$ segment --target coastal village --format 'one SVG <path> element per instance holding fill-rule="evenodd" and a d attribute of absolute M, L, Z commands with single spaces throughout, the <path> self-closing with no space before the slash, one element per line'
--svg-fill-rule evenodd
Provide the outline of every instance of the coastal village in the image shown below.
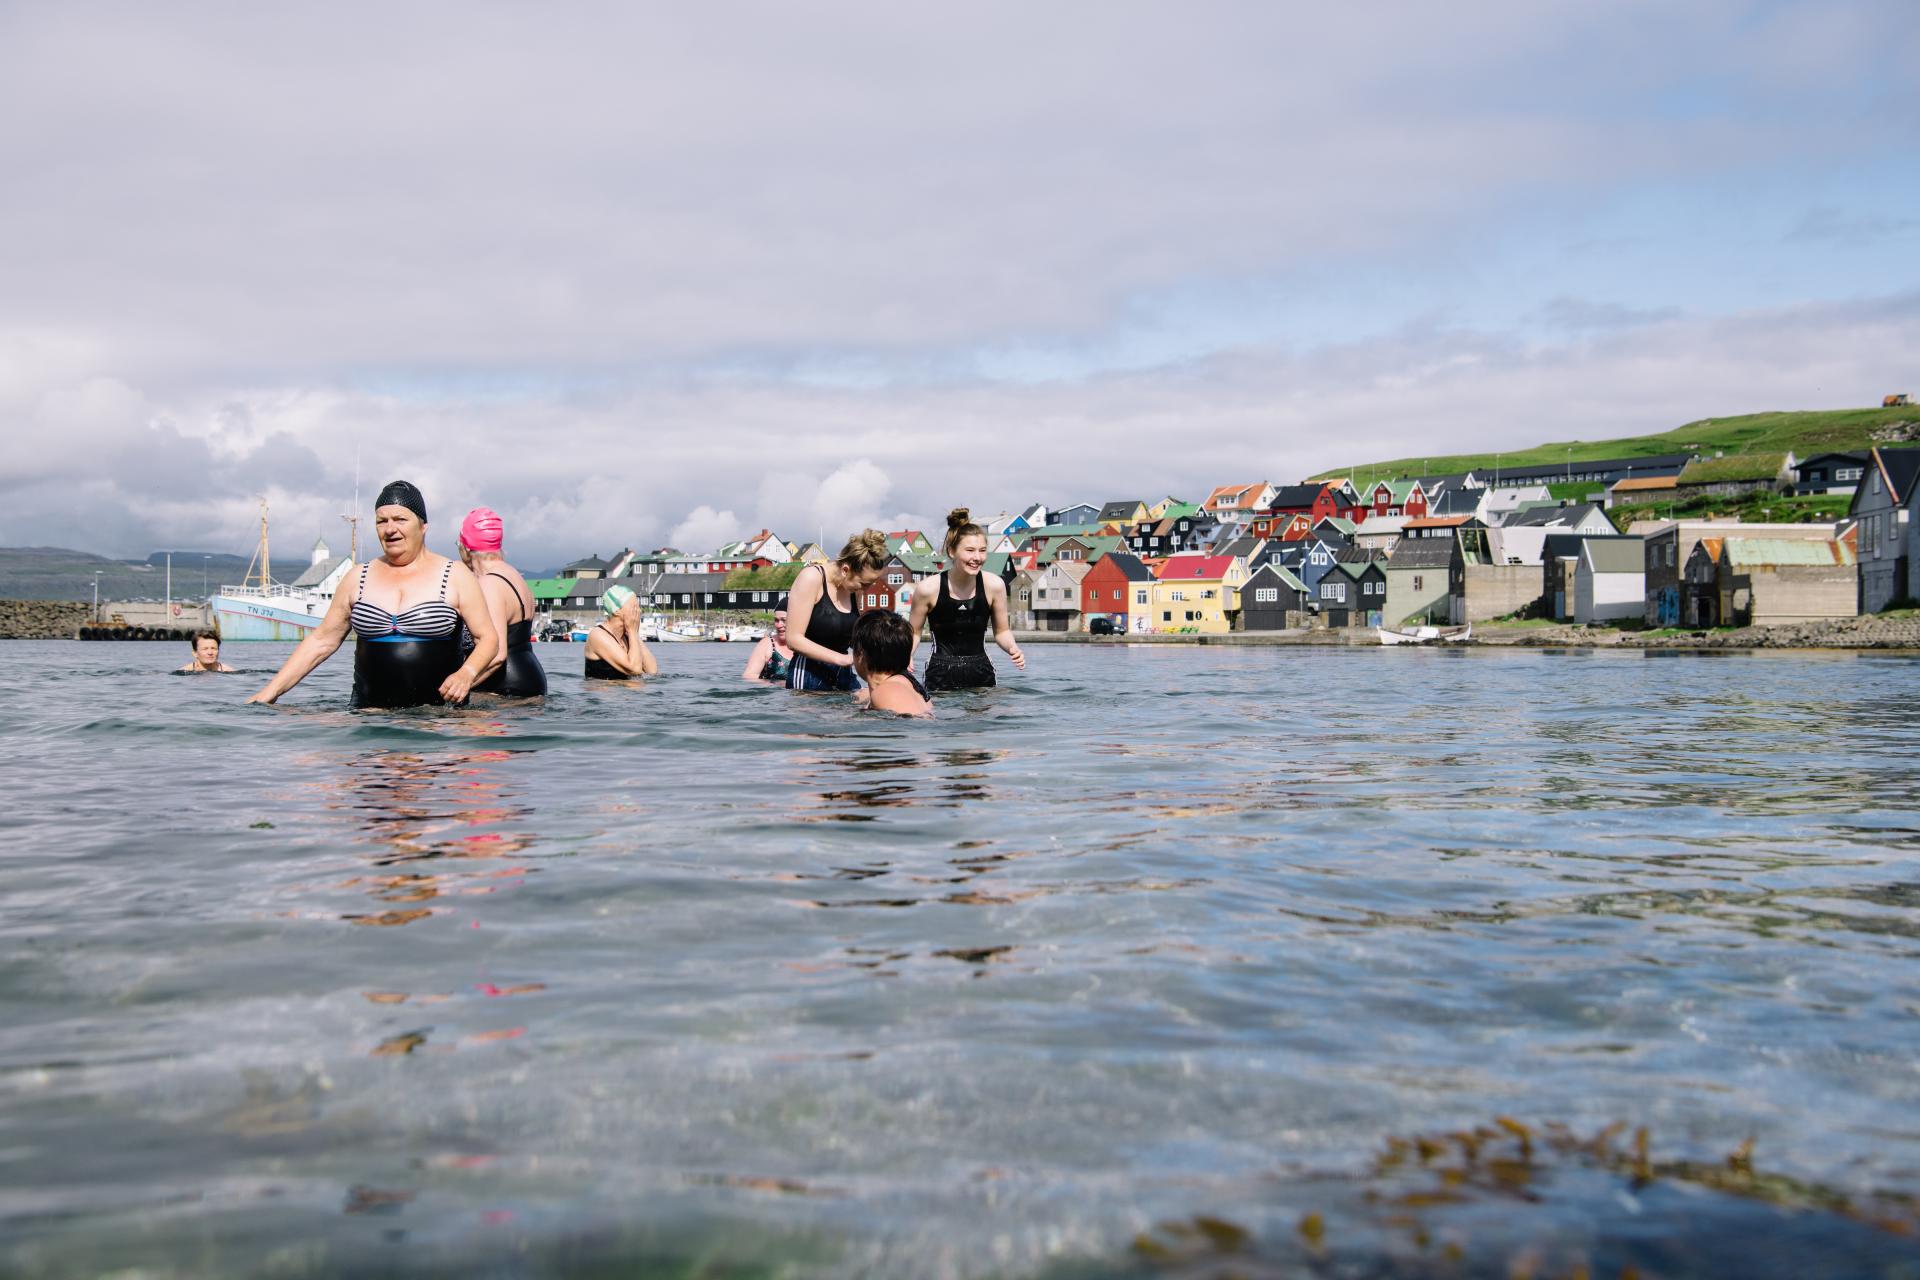
<path fill-rule="evenodd" d="M 1920 598 L 1920 447 L 1890 445 L 1797 458 L 1791 453 L 1671 454 L 1404 477 L 1333 476 L 1286 484 L 1260 480 L 1221 484 L 1196 501 L 1167 496 L 1122 498 L 976 517 L 990 535 L 987 568 L 1007 581 L 1012 626 L 1020 631 L 1126 636 L 1211 636 L 1237 632 L 1414 631 L 1533 619 L 1641 630 L 1768 626 L 1872 615 Z M 668 548 L 585 556 L 531 585 L 550 633 L 585 626 L 598 617 L 601 594 L 616 583 L 634 591 L 652 612 L 747 618 L 769 614 L 805 563 L 830 559 L 831 549 L 762 530 L 705 553 Z M 944 570 L 937 530 L 890 531 L 892 560 L 859 606 L 907 612 L 913 583 Z"/>

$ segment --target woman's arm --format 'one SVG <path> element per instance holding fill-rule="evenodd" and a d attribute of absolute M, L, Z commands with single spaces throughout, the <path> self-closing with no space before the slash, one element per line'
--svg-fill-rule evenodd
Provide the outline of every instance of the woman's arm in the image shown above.
<path fill-rule="evenodd" d="M 628 608 L 632 611 L 627 620 L 626 656 L 631 666 L 630 674 L 658 675 L 658 665 L 642 634 L 642 625 L 637 602 L 630 602 Z"/>
<path fill-rule="evenodd" d="M 788 618 L 788 648 L 797 655 L 825 665 L 851 666 L 852 660 L 849 654 L 835 652 L 807 638 L 806 631 L 814 608 L 824 589 L 824 571 L 818 575 L 803 570 L 789 589 Z"/>
<path fill-rule="evenodd" d="M 751 650 L 742 672 L 742 679 L 749 682 L 760 682 L 761 674 L 773 652 L 773 642 L 770 635 L 758 641 Z"/>
<path fill-rule="evenodd" d="M 476 578 L 463 564 L 456 562 L 451 565 L 450 583 L 455 606 L 476 644 L 464 663 L 442 682 L 438 692 L 445 702 L 457 704 L 466 699 L 473 685 L 483 673 L 492 669 L 502 648 L 484 591 Z"/>
<path fill-rule="evenodd" d="M 497 644 L 495 655 L 476 679 L 476 684 L 490 677 L 504 665 L 507 628 L 507 598 L 516 606 L 519 602 L 517 594 L 511 586 L 500 578 L 491 575 L 478 579 L 481 595 L 495 629 Z"/>
<path fill-rule="evenodd" d="M 1008 617 L 1007 590 L 1003 579 L 982 575 L 982 586 L 987 592 L 991 607 L 991 620 L 996 644 L 1006 653 L 1017 668 L 1023 670 L 1025 666 L 1024 655 L 1013 636 Z"/>
<path fill-rule="evenodd" d="M 316 667 L 338 649 L 349 630 L 349 614 L 353 601 L 349 590 L 337 590 L 322 621 L 303 640 L 268 683 L 248 699 L 249 703 L 270 704 L 297 684 Z"/>
<path fill-rule="evenodd" d="M 911 669 L 917 659 L 924 624 L 931 607 L 938 600 L 939 582 L 937 577 L 922 580 L 916 583 L 911 595 L 909 623 L 913 638 L 912 657 L 909 664 Z"/>

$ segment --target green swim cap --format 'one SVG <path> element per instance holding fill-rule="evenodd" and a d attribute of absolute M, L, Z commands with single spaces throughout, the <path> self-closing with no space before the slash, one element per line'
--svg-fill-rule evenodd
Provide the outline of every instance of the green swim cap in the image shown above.
<path fill-rule="evenodd" d="M 611 616 L 617 613 L 630 601 L 636 598 L 632 590 L 623 586 L 615 585 L 607 588 L 602 596 L 602 608 L 605 615 Z"/>

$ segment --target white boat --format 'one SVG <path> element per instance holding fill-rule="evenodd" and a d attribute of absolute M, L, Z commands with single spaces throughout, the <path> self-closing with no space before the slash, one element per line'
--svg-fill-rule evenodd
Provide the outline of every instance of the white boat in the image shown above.
<path fill-rule="evenodd" d="M 1471 635 L 1471 625 L 1459 628 L 1442 628 L 1430 625 L 1419 626 L 1409 631 L 1399 631 L 1382 627 L 1376 628 L 1380 643 L 1384 645 L 1412 645 L 1436 643 L 1460 643 L 1469 640 Z"/>
<path fill-rule="evenodd" d="M 659 628 L 658 641 L 670 643 L 704 641 L 708 639 L 705 627 L 696 621 L 682 621 Z"/>
<path fill-rule="evenodd" d="M 300 641 L 310 634 L 325 616 L 336 589 L 352 565 L 351 557 L 334 557 L 323 540 L 316 540 L 308 570 L 290 584 L 274 582 L 269 573 L 267 506 L 261 502 L 261 541 L 242 583 L 222 586 L 208 603 L 223 640 Z"/>

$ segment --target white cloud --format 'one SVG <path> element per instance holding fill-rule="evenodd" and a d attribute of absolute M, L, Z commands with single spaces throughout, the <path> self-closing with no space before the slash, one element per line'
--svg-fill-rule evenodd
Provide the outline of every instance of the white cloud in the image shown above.
<path fill-rule="evenodd" d="M 671 545 L 690 554 L 703 554 L 741 537 L 743 533 L 742 523 L 732 510 L 717 511 L 712 507 L 704 504 L 697 507 L 671 531 L 668 540 Z"/>

